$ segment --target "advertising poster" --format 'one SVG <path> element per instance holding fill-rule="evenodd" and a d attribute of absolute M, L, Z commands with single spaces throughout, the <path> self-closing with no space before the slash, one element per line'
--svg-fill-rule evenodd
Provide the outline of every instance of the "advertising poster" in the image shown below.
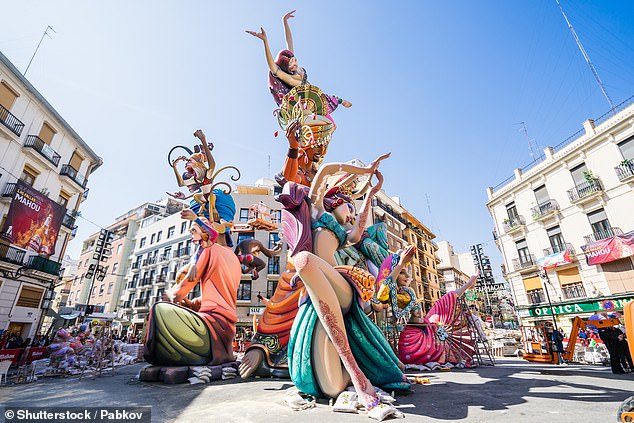
<path fill-rule="evenodd" d="M 634 255 L 634 230 L 627 233 L 591 243 L 581 247 L 585 254 L 588 265 L 596 265 L 616 260 Z"/>
<path fill-rule="evenodd" d="M 66 210 L 64 206 L 60 205 L 22 181 L 18 180 L 5 223 L 1 230 L 2 236 L 9 240 L 12 245 L 44 255 L 52 255 L 55 250 L 55 245 Z"/>

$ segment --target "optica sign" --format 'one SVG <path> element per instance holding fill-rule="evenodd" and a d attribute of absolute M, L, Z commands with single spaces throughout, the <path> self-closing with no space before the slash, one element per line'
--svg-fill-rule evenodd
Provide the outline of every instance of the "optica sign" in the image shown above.
<path fill-rule="evenodd" d="M 521 317 L 536 317 L 558 315 L 572 314 L 588 312 L 603 311 L 609 312 L 616 310 L 621 310 L 627 302 L 634 301 L 634 297 L 625 297 L 627 298 L 594 300 L 573 303 L 563 304 L 555 304 L 551 307 L 547 306 L 532 307 L 518 310 L 520 315 L 525 314 L 527 310 L 529 315 Z"/>

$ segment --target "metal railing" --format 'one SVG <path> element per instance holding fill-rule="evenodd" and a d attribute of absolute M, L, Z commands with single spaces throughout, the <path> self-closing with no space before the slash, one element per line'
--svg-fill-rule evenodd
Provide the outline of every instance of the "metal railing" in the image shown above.
<path fill-rule="evenodd" d="M 132 262 L 131 269 L 134 270 L 138 270 L 140 266 L 140 262 L 134 262 L 133 264 Z"/>
<path fill-rule="evenodd" d="M 587 244 L 605 239 L 613 237 L 618 235 L 622 235 L 623 233 L 621 229 L 617 227 L 610 227 L 600 231 L 596 231 L 589 235 L 584 236 L 584 239 Z"/>
<path fill-rule="evenodd" d="M 62 221 L 62 225 L 70 229 L 73 229 L 75 223 L 76 217 L 71 214 L 67 214 L 69 213 L 65 214 Z"/>
<path fill-rule="evenodd" d="M 4 188 L 2 192 L 2 196 L 5 197 L 13 197 L 15 193 L 17 187 L 17 183 L 7 183 Z"/>
<path fill-rule="evenodd" d="M 551 212 L 556 211 L 561 209 L 557 201 L 552 199 L 549 199 L 532 208 L 531 209 L 532 217 L 536 220 Z"/>
<path fill-rule="evenodd" d="M 130 306 L 131 302 L 129 300 L 124 302 L 122 308 L 127 309 L 127 308 L 131 308 Z"/>
<path fill-rule="evenodd" d="M 9 112 L 10 111 L 0 104 L 0 122 L 12 132 L 19 137 L 20 136 L 25 125 L 16 116 Z"/>
<path fill-rule="evenodd" d="M 583 298 L 587 297 L 583 283 L 579 282 L 580 283 L 571 284 L 562 286 L 562 292 L 565 299 L 570 299 Z"/>
<path fill-rule="evenodd" d="M 574 187 L 574 188 L 567 191 L 569 198 L 571 202 L 575 202 L 590 195 L 603 190 L 600 180 L 597 178 L 589 178 L 584 182 Z"/>
<path fill-rule="evenodd" d="M 81 174 L 71 166 L 69 164 L 65 164 L 61 166 L 60 175 L 65 175 L 71 178 L 75 182 L 83 188 L 86 188 L 87 180 L 84 175 Z"/>
<path fill-rule="evenodd" d="M 148 299 L 146 298 L 139 298 L 134 301 L 134 307 L 147 307 L 148 303 Z"/>
<path fill-rule="evenodd" d="M 152 284 L 152 278 L 148 277 L 144 278 L 143 277 L 140 281 L 139 286 L 147 286 Z"/>
<path fill-rule="evenodd" d="M 536 265 L 536 261 L 534 255 L 530 253 L 528 257 L 526 257 L 516 258 L 512 260 L 512 262 L 516 271 L 524 269 L 529 268 Z"/>
<path fill-rule="evenodd" d="M 25 147 L 31 148 L 35 150 L 52 164 L 57 167 L 61 158 L 62 157 L 46 143 L 42 139 L 35 135 L 28 135 L 24 144 Z"/>
<path fill-rule="evenodd" d="M 544 293 L 543 289 L 537 289 L 535 290 L 527 291 L 527 296 L 529 304 L 538 304 L 546 302 L 545 294 Z"/>
<path fill-rule="evenodd" d="M 526 224 L 524 217 L 520 215 L 504 220 L 503 225 L 503 226 L 505 233 L 507 233 L 516 229 L 517 228 Z"/>
<path fill-rule="evenodd" d="M 556 245 L 553 247 L 543 249 L 543 253 L 545 257 L 546 256 L 566 251 L 570 254 L 571 257 L 575 255 L 575 250 L 571 243 L 565 243 L 562 245 Z"/>
<path fill-rule="evenodd" d="M 634 159 L 629 159 L 624 161 L 614 168 L 620 181 L 622 181 L 630 177 L 634 176 Z"/>
<path fill-rule="evenodd" d="M 23 263 L 24 257 L 26 252 L 24 250 L 18 249 L 9 245 L 5 244 L 0 244 L 0 260 L 11 263 L 20 265 Z"/>
<path fill-rule="evenodd" d="M 50 260 L 40 256 L 30 256 L 27 260 L 25 266 L 31 269 L 41 271 L 53 275 L 59 275 L 61 263 Z"/>

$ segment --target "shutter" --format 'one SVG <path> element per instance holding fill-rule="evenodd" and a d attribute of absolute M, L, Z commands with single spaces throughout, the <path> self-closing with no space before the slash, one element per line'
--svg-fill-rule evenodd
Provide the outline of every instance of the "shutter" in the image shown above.
<path fill-rule="evenodd" d="M 573 268 L 565 269 L 557 271 L 557 276 L 559 280 L 560 285 L 563 286 L 571 284 L 578 283 L 582 282 L 578 267 Z"/>
<path fill-rule="evenodd" d="M 532 277 L 523 279 L 524 286 L 526 291 L 530 291 L 538 289 L 543 289 L 541 281 L 539 276 L 534 276 L 536 277 Z"/>
<path fill-rule="evenodd" d="M 0 84 L 0 105 L 1 105 L 8 110 L 10 110 L 18 96 L 18 95 L 4 80 Z"/>
<path fill-rule="evenodd" d="M 46 144 L 50 144 L 54 135 L 55 135 L 57 131 L 48 124 L 49 123 L 44 122 L 41 129 L 39 134 L 39 138 L 43 140 Z"/>

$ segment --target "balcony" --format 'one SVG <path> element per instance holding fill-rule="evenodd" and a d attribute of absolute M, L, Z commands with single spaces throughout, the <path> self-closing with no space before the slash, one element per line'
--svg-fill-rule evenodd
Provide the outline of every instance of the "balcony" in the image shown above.
<path fill-rule="evenodd" d="M 138 271 L 140 267 L 140 262 L 134 262 L 133 264 L 132 262 L 131 269 L 133 271 Z"/>
<path fill-rule="evenodd" d="M 152 284 L 152 278 L 148 277 L 147 277 L 140 280 L 139 286 L 147 286 Z"/>
<path fill-rule="evenodd" d="M 617 227 L 611 227 L 600 231 L 594 232 L 591 234 L 584 237 L 586 244 L 591 244 L 590 243 L 613 237 L 618 235 L 622 235 L 623 233 L 621 229 Z"/>
<path fill-rule="evenodd" d="M 579 283 L 571 284 L 562 286 L 562 292 L 565 299 L 572 299 L 585 298 L 587 297 L 583 283 Z"/>
<path fill-rule="evenodd" d="M 167 275 L 160 275 L 155 278 L 155 283 L 158 285 L 163 285 L 165 284 L 167 279 Z"/>
<path fill-rule="evenodd" d="M 4 106 L 0 105 L 0 122 L 13 133 L 19 137 L 20 136 L 25 125 L 15 116 L 11 113 Z"/>
<path fill-rule="evenodd" d="M 546 302 L 545 294 L 544 293 L 543 289 L 537 289 L 535 290 L 527 291 L 527 296 L 529 304 L 540 304 Z"/>
<path fill-rule="evenodd" d="M 26 251 L 10 246 L 6 244 L 0 244 L 0 261 L 2 261 L 18 265 L 22 265 Z"/>
<path fill-rule="evenodd" d="M 505 219 L 503 223 L 503 226 L 505 233 L 510 234 L 518 231 L 524 229 L 526 223 L 523 216 L 518 215 L 511 218 Z"/>
<path fill-rule="evenodd" d="M 7 197 L 12 198 L 14 195 L 16 190 L 17 184 L 18 183 L 7 183 L 4 188 L 2 192 L 2 197 Z"/>
<path fill-rule="evenodd" d="M 159 256 L 159 262 L 162 263 L 169 261 L 171 257 L 170 258 L 171 254 L 166 254 Z"/>
<path fill-rule="evenodd" d="M 512 260 L 513 265 L 516 272 L 533 270 L 537 268 L 537 263 L 532 253 L 526 257 L 516 258 Z"/>
<path fill-rule="evenodd" d="M 134 308 L 139 308 L 148 307 L 148 299 L 146 298 L 139 298 L 134 300 Z"/>
<path fill-rule="evenodd" d="M 182 249 L 178 250 L 178 257 L 184 258 L 188 258 L 189 256 L 189 249 L 187 248 L 180 248 Z"/>
<path fill-rule="evenodd" d="M 618 166 L 614 167 L 618 177 L 621 182 L 629 182 L 634 181 L 634 159 L 623 160 Z"/>
<path fill-rule="evenodd" d="M 531 212 L 532 216 L 535 221 L 540 221 L 552 216 L 556 215 L 559 211 L 560 207 L 557 201 L 552 199 L 550 199 L 541 203 L 535 207 L 531 208 Z"/>
<path fill-rule="evenodd" d="M 169 273 L 169 279 L 170 281 L 174 281 L 176 279 L 177 271 L 173 271 Z"/>
<path fill-rule="evenodd" d="M 125 301 L 122 306 L 123 309 L 130 309 L 131 307 L 131 301 L 129 300 L 127 301 Z"/>
<path fill-rule="evenodd" d="M 57 167 L 61 158 L 62 157 L 46 143 L 36 135 L 28 135 L 24 145 L 25 148 L 30 148 L 36 151 L 44 158 L 53 165 Z"/>
<path fill-rule="evenodd" d="M 601 195 L 603 188 L 599 179 L 597 178 L 588 178 L 588 180 L 576 186 L 572 189 L 567 191 L 570 200 L 572 204 L 582 203 L 586 201 L 594 198 Z"/>
<path fill-rule="evenodd" d="M 66 213 L 63 218 L 62 223 L 62 225 L 70 229 L 74 229 L 76 217 L 74 216 L 75 212 L 74 211 L 70 214 Z"/>
<path fill-rule="evenodd" d="M 553 254 L 560 253 L 566 251 L 569 253 L 570 258 L 574 260 L 575 252 L 575 250 L 571 243 L 565 243 L 562 245 L 557 245 L 554 247 L 543 249 L 543 252 L 544 256 L 548 256 Z"/>
<path fill-rule="evenodd" d="M 81 174 L 71 166 L 68 164 L 66 164 L 61 166 L 60 174 L 68 177 L 72 180 L 82 188 L 86 188 L 87 180 L 84 175 Z"/>
<path fill-rule="evenodd" d="M 58 276 L 60 271 L 61 263 L 50 260 L 40 256 L 30 256 L 27 261 L 25 265 L 27 268 L 47 273 L 51 275 Z"/>

